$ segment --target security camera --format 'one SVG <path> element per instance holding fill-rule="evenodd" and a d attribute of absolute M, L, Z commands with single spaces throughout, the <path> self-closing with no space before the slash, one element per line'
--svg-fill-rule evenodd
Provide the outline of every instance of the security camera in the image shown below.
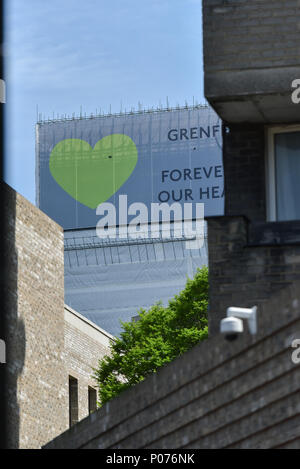
<path fill-rule="evenodd" d="M 220 332 L 225 335 L 226 340 L 231 341 L 236 340 L 239 334 L 243 333 L 244 329 L 242 319 L 247 319 L 248 323 L 249 330 L 251 334 L 256 334 L 257 328 L 256 315 L 257 307 L 255 306 L 252 308 L 245 308 L 231 307 L 227 308 L 227 317 L 221 320 L 220 327 Z"/>
<path fill-rule="evenodd" d="M 242 320 L 237 318 L 233 316 L 229 317 L 227 317 L 222 320 L 220 326 L 220 332 L 225 335 L 226 340 L 231 341 L 237 340 L 238 334 L 242 334 L 243 330 L 243 324 Z"/>

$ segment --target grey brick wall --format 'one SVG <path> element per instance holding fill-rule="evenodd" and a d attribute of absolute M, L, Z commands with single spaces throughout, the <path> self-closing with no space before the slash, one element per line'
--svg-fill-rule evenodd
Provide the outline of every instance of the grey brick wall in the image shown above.
<path fill-rule="evenodd" d="M 227 126 L 223 131 L 223 160 L 225 184 L 225 215 L 235 216 L 242 215 L 246 216 L 249 220 L 266 221 L 265 175 L 265 130 L 263 125 L 237 125 Z"/>
<path fill-rule="evenodd" d="M 272 301 L 259 308 L 258 316 L 258 335 L 254 338 L 245 333 L 234 343 L 226 342 L 223 337 L 217 335 L 200 344 L 132 389 L 128 390 L 96 412 L 48 444 L 46 448 L 184 448 L 248 448 L 299 447 L 300 435 L 299 413 L 300 367 L 292 363 L 291 356 L 293 350 L 290 345 L 293 339 L 300 336 L 300 316 L 299 285 L 276 292 Z"/>
<path fill-rule="evenodd" d="M 223 120 L 228 122 L 277 123 L 290 123 L 299 121 L 299 110 L 291 101 L 292 81 L 300 76 L 300 4 L 298 0 L 203 0 L 203 39 L 204 61 L 204 80 L 205 96 Z"/>
<path fill-rule="evenodd" d="M 256 304 L 261 306 L 275 296 L 277 292 L 300 281 L 300 246 L 296 244 L 284 245 L 271 245 L 254 246 L 249 243 L 249 222 L 243 217 L 216 217 L 208 220 L 209 260 L 210 305 L 209 318 L 209 332 L 213 335 L 219 332 L 219 322 L 226 313 L 227 307 L 232 306 L 250 307 Z"/>
<path fill-rule="evenodd" d="M 262 67 L 299 66 L 300 42 L 300 4 L 298 0 L 203 0 L 204 49 L 204 55 L 207 72 L 226 70 L 239 70 Z"/>
<path fill-rule="evenodd" d="M 266 223 L 265 137 L 263 125 L 247 125 L 229 124 L 229 132 L 224 131 L 223 146 L 223 155 L 225 186 L 225 217 L 217 217 L 208 219 L 208 233 L 210 292 L 209 330 L 211 335 L 218 332 L 220 319 L 224 316 L 227 306 L 251 306 L 255 304 L 259 305 L 273 296 L 275 292 L 300 279 L 299 274 L 300 238 L 295 222 L 277 223 Z"/>

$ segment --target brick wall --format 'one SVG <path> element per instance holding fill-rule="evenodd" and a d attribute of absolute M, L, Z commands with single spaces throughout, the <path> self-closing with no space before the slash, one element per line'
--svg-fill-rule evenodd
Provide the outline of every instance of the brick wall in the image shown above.
<path fill-rule="evenodd" d="M 97 326 L 69 307 L 65 305 L 65 346 L 64 353 L 66 369 L 66 375 L 74 377 L 78 380 L 78 417 L 80 421 L 89 414 L 88 399 L 88 390 L 89 386 L 96 389 L 96 383 L 92 376 L 93 374 L 93 368 L 97 368 L 99 359 L 110 353 L 109 349 L 110 343 L 113 338 L 110 334 L 102 330 Z"/>
<path fill-rule="evenodd" d="M 63 253 L 63 231 L 57 224 L 8 186 L 3 184 L 0 189 L 4 192 L 6 223 L 7 230 L 5 248 L 9 267 L 6 273 L 8 334 L 7 341 L 7 360 L 6 369 L 7 377 L 8 421 L 8 447 L 36 448 L 68 427 L 68 398 L 63 360 L 64 342 L 64 320 L 63 316 L 64 298 Z"/>
<path fill-rule="evenodd" d="M 220 319 L 223 317 L 228 306 L 248 306 L 259 305 L 270 297 L 278 290 L 299 279 L 300 234 L 297 222 L 266 223 L 266 197 L 265 190 L 266 186 L 265 169 L 265 130 L 263 125 L 249 125 L 227 124 L 223 134 L 223 157 L 225 184 L 225 217 L 216 217 L 208 219 L 210 298 L 209 327 L 210 334 L 214 334 L 218 331 Z"/>
<path fill-rule="evenodd" d="M 299 66 L 299 47 L 300 33 L 299 22 L 300 4 L 298 0 L 205 0 L 203 4 L 204 52 L 207 72 L 219 70 L 238 70 L 271 66 Z"/>
<path fill-rule="evenodd" d="M 213 335 L 219 331 L 219 322 L 226 313 L 227 307 L 232 306 L 250 307 L 256 304 L 260 306 L 271 298 L 279 291 L 300 280 L 300 244 L 277 244 L 271 242 L 260 245 L 253 245 L 249 236 L 249 222 L 243 217 L 216 217 L 208 220 L 208 239 L 210 240 L 209 261 L 210 306 L 209 317 L 209 332 Z"/>
<path fill-rule="evenodd" d="M 39 448 L 48 441 L 69 427 L 69 374 L 78 379 L 79 389 L 78 410 L 80 420 L 88 414 L 88 386 L 96 387 L 91 376 L 93 367 L 97 366 L 98 360 L 109 352 L 110 335 L 68 307 L 64 307 L 64 272 L 63 229 L 42 212 L 8 186 L 3 183 L 0 187 L 5 200 L 6 232 L 5 247 L 7 267 L 5 274 L 7 323 L 8 328 L 6 340 L 7 353 L 5 369 L 7 378 L 8 426 L 8 448 Z"/>
<path fill-rule="evenodd" d="M 258 310 L 258 334 L 254 338 L 245 333 L 235 342 L 228 342 L 218 335 L 210 338 L 134 387 L 128 390 L 96 412 L 48 444 L 46 448 L 153 448 L 157 449 L 180 448 L 245 448 L 300 447 L 300 408 L 299 404 L 300 378 L 300 365 L 295 365 L 290 358 L 293 350 L 290 345 L 294 338 L 300 338 L 300 317 L 299 284 L 276 293 L 272 300 Z"/>
<path fill-rule="evenodd" d="M 223 160 L 225 184 L 225 214 L 231 216 L 242 215 L 247 216 L 249 220 L 264 221 L 266 217 L 265 186 L 265 162 L 264 158 L 265 146 L 265 131 L 263 125 L 227 125 L 223 131 Z"/>

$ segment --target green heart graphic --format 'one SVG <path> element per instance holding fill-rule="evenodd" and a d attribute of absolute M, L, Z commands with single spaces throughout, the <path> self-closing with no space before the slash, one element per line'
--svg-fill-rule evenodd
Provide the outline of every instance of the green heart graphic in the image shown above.
<path fill-rule="evenodd" d="M 138 154 L 136 146 L 130 137 L 123 134 L 113 134 L 99 140 L 93 149 L 86 141 L 79 139 L 65 139 L 58 143 L 51 152 L 49 163 L 50 172 L 56 181 L 68 194 L 81 203 L 93 209 L 103 202 L 109 199 L 126 181 L 132 173 L 136 165 L 138 158 Z"/>

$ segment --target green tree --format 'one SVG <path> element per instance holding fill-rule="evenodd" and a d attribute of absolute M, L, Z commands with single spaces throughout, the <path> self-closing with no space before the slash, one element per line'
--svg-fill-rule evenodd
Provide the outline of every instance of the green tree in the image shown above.
<path fill-rule="evenodd" d="M 207 337 L 208 279 L 208 271 L 207 266 L 197 270 L 194 280 L 188 279 L 184 290 L 170 301 L 168 307 L 163 307 L 161 303 L 157 303 L 147 311 L 142 309 L 139 312 L 139 320 L 122 323 L 123 332 L 111 346 L 111 356 L 105 356 L 99 363 L 99 367 L 93 371 L 99 388 L 99 406 L 103 404 L 112 398 L 118 395 L 124 390 L 141 381 L 148 375 L 156 371 L 162 366 L 171 361 Z"/>

